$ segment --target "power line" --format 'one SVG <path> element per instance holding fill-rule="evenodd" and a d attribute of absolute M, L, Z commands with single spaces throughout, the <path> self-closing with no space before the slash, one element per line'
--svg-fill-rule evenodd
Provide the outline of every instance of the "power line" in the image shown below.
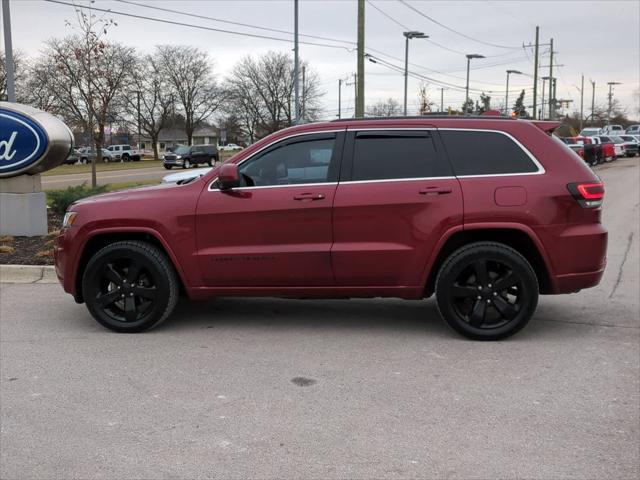
<path fill-rule="evenodd" d="M 476 42 L 482 44 L 498 48 L 515 50 L 519 50 L 521 47 L 514 47 L 501 45 L 483 41 L 470 36 L 456 30 L 442 23 L 427 15 L 421 11 L 409 4 L 404 0 L 397 0 L 401 3 L 407 7 L 421 16 L 425 18 L 439 26 L 449 31 L 468 39 Z"/>
<path fill-rule="evenodd" d="M 70 6 L 75 8 L 102 12 L 134 18 L 162 23 L 188 27 L 197 29 L 248 37 L 266 39 L 289 43 L 293 40 L 276 37 L 245 32 L 222 29 L 187 23 L 145 16 L 129 13 L 117 11 L 110 9 L 104 9 L 94 6 L 83 6 L 59 0 L 44 0 L 46 2 Z M 308 45 L 332 48 L 344 49 L 352 53 L 353 49 L 344 46 L 323 44 L 319 43 L 304 41 L 298 43 Z"/>
<path fill-rule="evenodd" d="M 289 35 L 293 35 L 294 33 L 290 31 L 255 25 L 224 19 L 202 15 L 190 12 L 186 12 L 153 5 L 149 5 L 136 2 L 129 0 L 114 0 L 121 3 L 122 3 L 150 9 L 192 17 L 240 26 Z M 356 42 L 320 36 L 299 33 L 299 36 L 309 38 L 340 43 L 346 43 L 352 45 L 356 45 Z"/>

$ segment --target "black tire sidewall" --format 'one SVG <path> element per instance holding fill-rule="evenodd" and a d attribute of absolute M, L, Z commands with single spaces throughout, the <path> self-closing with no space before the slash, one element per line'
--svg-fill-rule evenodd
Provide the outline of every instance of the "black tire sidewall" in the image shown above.
<path fill-rule="evenodd" d="M 453 253 L 444 263 L 438 275 L 436 282 L 436 293 L 438 309 L 445 320 L 456 331 L 469 338 L 477 340 L 498 340 L 511 336 L 526 326 L 536 309 L 538 298 L 538 285 L 537 278 L 533 269 L 527 260 L 515 250 L 505 245 L 490 243 L 479 243 L 464 247 Z M 469 264 L 478 259 L 483 259 L 499 262 L 508 266 L 519 276 L 523 284 L 523 293 L 525 297 L 523 307 L 514 319 L 502 326 L 494 329 L 483 329 L 472 326 L 459 316 L 454 307 L 451 300 L 451 288 L 458 276 Z"/>
<path fill-rule="evenodd" d="M 92 316 L 101 324 L 107 328 L 116 332 L 131 333 L 141 332 L 151 328 L 161 321 L 170 303 L 171 285 L 170 276 L 173 272 L 169 271 L 166 262 L 158 261 L 158 257 L 150 253 L 148 249 L 154 249 L 158 255 L 162 255 L 159 251 L 150 245 L 144 248 L 130 242 L 117 242 L 101 249 L 88 263 L 83 276 L 83 293 L 87 307 Z M 113 319 L 106 314 L 103 309 L 96 305 L 95 298 L 99 288 L 99 274 L 105 264 L 119 258 L 132 258 L 141 262 L 145 269 L 149 270 L 157 289 L 156 300 L 147 313 L 140 319 L 133 322 L 121 322 Z"/>

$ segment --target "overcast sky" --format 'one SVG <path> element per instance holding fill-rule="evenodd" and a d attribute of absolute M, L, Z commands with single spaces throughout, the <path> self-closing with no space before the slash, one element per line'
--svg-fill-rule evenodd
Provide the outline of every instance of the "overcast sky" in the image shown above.
<path fill-rule="evenodd" d="M 608 89 L 606 82 L 618 81 L 613 94 L 633 113 L 639 101 L 634 95 L 640 87 L 640 1 L 425 1 L 407 0 L 408 4 L 432 19 L 427 19 L 397 0 L 372 0 L 366 3 L 366 52 L 402 67 L 404 54 L 404 27 L 421 31 L 430 36 L 430 40 L 412 39 L 410 47 L 410 70 L 434 80 L 429 82 L 430 97 L 440 105 L 441 84 L 450 85 L 444 92 L 444 104 L 458 108 L 463 103 L 466 68 L 465 53 L 479 53 L 488 58 L 472 61 L 470 88 L 491 91 L 493 105 L 504 103 L 506 69 L 517 69 L 525 74 L 510 76 L 510 105 L 522 88 L 526 89 L 528 105 L 532 99 L 533 49 L 521 46 L 534 42 L 536 25 L 540 25 L 540 42 L 545 44 L 553 37 L 558 67 L 554 67 L 558 98 L 569 99 L 579 108 L 580 75 L 585 75 L 585 115 L 589 112 L 591 100 L 591 80 L 596 81 L 596 104 L 606 104 Z M 292 39 L 290 35 L 155 10 L 114 0 L 97 0 L 93 6 L 113 11 L 108 15 L 119 23 L 109 31 L 108 38 L 136 47 L 140 52 L 151 52 L 155 45 L 163 43 L 193 45 L 208 51 L 215 65 L 214 71 L 221 79 L 242 56 L 276 50 L 292 50 L 292 42 L 255 38 L 125 17 L 114 12 L 120 12 L 221 29 Z M 137 3 L 291 32 L 293 28 L 293 0 L 270 0 L 166 1 L 132 0 Z M 11 0 L 14 49 L 36 56 L 46 40 L 73 32 L 64 22 L 75 18 L 73 7 L 39 0 Z M 323 116 L 330 119 L 337 114 L 338 78 L 349 78 L 356 70 L 356 54 L 352 44 L 301 37 L 301 41 L 320 43 L 334 46 L 300 45 L 300 54 L 319 75 L 323 92 Z M 299 31 L 303 34 L 356 42 L 357 4 L 356 0 L 300 0 Z M 404 80 L 401 74 L 380 64 L 366 62 L 366 104 L 390 97 L 402 102 Z M 342 98 L 343 114 L 350 115 L 353 111 L 354 87 L 345 85 Z M 419 79 L 409 80 L 409 109 L 415 111 Z M 548 47 L 542 46 L 541 66 L 549 66 Z M 79 5 L 88 5 L 88 1 L 74 0 Z M 549 75 L 548 68 L 543 68 L 541 75 Z M 472 97 L 477 98 L 479 91 L 472 91 Z"/>

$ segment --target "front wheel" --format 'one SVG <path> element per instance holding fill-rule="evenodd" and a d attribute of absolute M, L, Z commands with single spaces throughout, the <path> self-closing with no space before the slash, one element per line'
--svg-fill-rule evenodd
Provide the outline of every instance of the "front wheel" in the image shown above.
<path fill-rule="evenodd" d="M 111 244 L 103 248 L 92 257 L 87 266 L 82 279 L 83 293 L 89 311 L 94 318 L 105 327 L 116 332 L 134 333 L 147 330 L 159 324 L 168 317 L 175 307 L 178 297 L 178 281 L 174 268 L 164 253 L 151 244 L 140 241 L 119 241 Z"/>
<path fill-rule="evenodd" d="M 190 160 L 186 159 L 183 162 L 183 169 L 186 169 L 191 168 L 191 164 Z"/>
<path fill-rule="evenodd" d="M 172 166 L 170 165 L 164 165 L 164 168 L 168 170 L 171 170 L 172 168 Z"/>
<path fill-rule="evenodd" d="M 538 298 L 538 283 L 536 275 L 530 264 L 519 252 L 503 244 L 491 242 L 479 242 L 462 247 L 449 256 L 440 269 L 436 282 L 437 305 L 441 315 L 452 328 L 468 338 L 479 340 L 497 340 L 511 336 L 520 330 L 528 323 L 536 309 Z"/>

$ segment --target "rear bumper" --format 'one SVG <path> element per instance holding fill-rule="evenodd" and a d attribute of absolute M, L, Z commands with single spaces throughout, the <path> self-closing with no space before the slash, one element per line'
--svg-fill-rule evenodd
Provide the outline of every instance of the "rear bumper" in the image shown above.
<path fill-rule="evenodd" d="M 588 288 L 595 286 L 600 282 L 606 266 L 606 254 L 608 239 L 608 232 L 599 222 L 590 224 L 556 225 L 539 228 L 536 232 L 546 248 L 550 262 L 550 293 L 555 294 L 573 293 L 581 289 Z"/>
<path fill-rule="evenodd" d="M 554 290 L 552 293 L 556 294 L 573 293 L 583 289 L 589 288 L 599 285 L 605 270 L 605 265 L 601 269 L 591 272 L 560 275 L 556 276 L 551 280 L 554 286 Z"/>

